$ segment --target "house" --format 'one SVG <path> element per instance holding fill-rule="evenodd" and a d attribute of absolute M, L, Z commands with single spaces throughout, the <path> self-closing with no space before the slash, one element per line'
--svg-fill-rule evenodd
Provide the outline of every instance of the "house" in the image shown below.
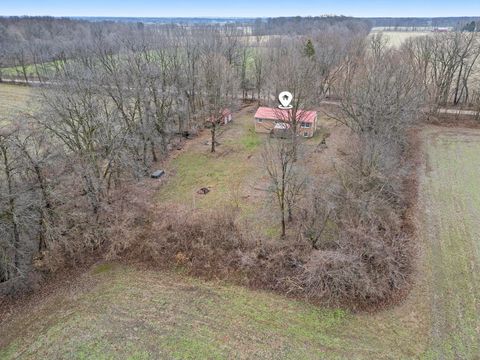
<path fill-rule="evenodd" d="M 255 131 L 258 133 L 271 133 L 275 134 L 278 132 L 284 132 L 289 129 L 292 124 L 292 119 L 295 117 L 297 125 L 297 134 L 304 137 L 313 137 L 316 130 L 317 122 L 317 112 L 313 111 L 297 110 L 296 113 L 291 109 L 287 110 L 265 107 L 259 107 L 255 114 Z"/>

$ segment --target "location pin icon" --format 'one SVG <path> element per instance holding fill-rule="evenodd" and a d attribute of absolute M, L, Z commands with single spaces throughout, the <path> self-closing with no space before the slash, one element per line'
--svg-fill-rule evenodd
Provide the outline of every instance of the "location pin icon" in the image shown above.
<path fill-rule="evenodd" d="M 292 94 L 291 93 L 287 91 L 284 91 L 280 93 L 278 98 L 281 104 L 281 105 L 278 107 L 286 109 L 291 108 L 293 107 L 290 104 L 293 98 Z"/>

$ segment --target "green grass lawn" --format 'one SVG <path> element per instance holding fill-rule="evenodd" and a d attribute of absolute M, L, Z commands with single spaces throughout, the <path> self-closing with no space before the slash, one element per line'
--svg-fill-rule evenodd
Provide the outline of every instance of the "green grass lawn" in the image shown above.
<path fill-rule="evenodd" d="M 31 312 L 2 327 L 0 358 L 41 359 L 51 358 L 74 359 L 226 359 L 234 358 L 269 359 L 317 359 L 324 358 L 339 359 L 355 357 L 359 359 L 386 358 L 408 358 L 419 354 L 421 340 L 404 319 L 398 316 L 395 310 L 375 315 L 356 315 L 343 310 L 321 308 L 272 294 L 214 282 L 206 282 L 171 273 L 141 270 L 119 265 L 101 266 L 100 270 L 94 269 L 80 279 L 83 285 L 50 297 Z"/>
<path fill-rule="evenodd" d="M 176 156 L 168 165 L 167 173 L 170 175 L 158 195 L 158 200 L 162 202 L 172 202 L 190 205 L 200 208 L 207 208 L 232 202 L 236 192 L 241 191 L 237 188 L 244 186 L 245 178 L 260 176 L 259 159 L 260 146 L 264 138 L 254 132 L 253 119 L 250 114 L 242 113 L 234 122 L 220 128 L 217 140 L 221 143 L 217 148 L 215 153 L 211 153 L 209 144 L 204 146 L 203 142 L 209 140 L 209 130 L 205 130 L 205 135 L 189 148 Z M 206 187 L 211 190 L 206 196 L 197 194 L 198 189 Z"/>

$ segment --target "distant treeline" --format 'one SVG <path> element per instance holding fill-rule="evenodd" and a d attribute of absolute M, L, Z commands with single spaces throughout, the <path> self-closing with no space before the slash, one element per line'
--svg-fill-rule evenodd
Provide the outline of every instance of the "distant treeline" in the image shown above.
<path fill-rule="evenodd" d="M 108 21 L 128 23 L 136 23 L 140 22 L 146 24 L 214 24 L 237 23 L 251 23 L 256 19 L 252 18 L 212 18 L 192 17 L 194 18 L 186 17 L 71 17 L 72 19 L 88 21 L 95 22 L 101 22 Z"/>
<path fill-rule="evenodd" d="M 41 17 L 0 17 L 0 81 L 2 77 L 2 68 L 17 67 L 21 74 L 26 76 L 27 70 L 32 73 L 32 69 L 27 69 L 28 65 L 65 60 L 69 56 L 81 50 L 93 37 L 93 33 L 100 33 L 112 36 L 124 28 L 138 26 L 134 24 L 123 24 L 105 21 L 100 23 L 95 23 L 82 20 L 75 20 L 67 18 Z M 41 71 L 37 67 L 34 72 Z"/>
<path fill-rule="evenodd" d="M 252 27 L 252 31 L 254 35 L 268 35 L 291 34 L 300 35 L 321 30 L 331 29 L 337 27 L 360 33 L 368 33 L 371 28 L 371 23 L 367 20 L 350 17 L 340 16 L 303 17 L 298 16 L 296 17 L 284 17 L 261 19 L 256 19 Z"/>
<path fill-rule="evenodd" d="M 461 29 L 465 24 L 473 22 L 480 22 L 480 17 L 449 17 L 427 18 L 386 18 L 382 17 L 376 18 L 364 18 L 369 21 L 373 27 L 413 27 L 411 28 L 420 27 L 449 27 L 457 29 Z"/>
<path fill-rule="evenodd" d="M 303 19 L 318 20 L 330 22 L 340 19 L 351 19 L 353 18 L 342 16 L 332 16 L 302 17 L 296 17 L 266 18 L 224 18 L 220 17 L 216 18 L 201 18 L 163 17 L 158 18 L 156 17 L 73 17 L 76 19 L 96 22 L 100 21 L 128 22 L 132 23 L 141 22 L 147 24 L 203 24 L 235 23 L 252 24 L 257 22 L 270 23 L 277 23 L 286 19 L 296 21 Z M 361 20 L 370 22 L 372 27 L 455 27 L 462 26 L 473 21 L 480 22 L 480 16 L 466 16 L 464 17 L 436 17 L 432 18 L 422 17 L 381 17 L 361 18 Z"/>
<path fill-rule="evenodd" d="M 161 18 L 66 18 L 44 17 L 0 17 L 0 81 L 15 78 L 28 82 L 32 76 L 38 79 L 50 77 L 51 73 L 57 72 L 56 66 L 64 63 L 70 58 L 75 57 L 85 49 L 91 47 L 99 34 L 112 39 L 125 36 L 129 32 L 141 31 L 145 28 L 163 33 L 186 30 L 191 31 L 203 31 L 209 28 L 213 30 L 225 31 L 236 37 L 247 35 L 285 35 L 289 34 L 300 35 L 310 34 L 321 31 L 328 32 L 367 34 L 370 29 L 370 25 L 367 21 L 346 17 L 330 16 L 332 17 L 294 17 L 259 19 L 239 19 Z"/>

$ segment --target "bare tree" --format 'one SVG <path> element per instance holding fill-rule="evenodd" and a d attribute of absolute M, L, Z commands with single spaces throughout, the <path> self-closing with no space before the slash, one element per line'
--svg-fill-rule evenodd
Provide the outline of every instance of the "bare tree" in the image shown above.
<path fill-rule="evenodd" d="M 270 139 L 266 144 L 262 154 L 263 162 L 271 184 L 269 190 L 274 197 L 278 207 L 280 217 L 281 231 L 281 236 L 285 238 L 286 232 L 286 220 L 292 220 L 292 212 L 297 200 L 300 195 L 305 183 L 305 177 L 300 173 L 296 159 L 297 150 L 290 139 Z"/>
<path fill-rule="evenodd" d="M 451 101 L 455 106 L 461 102 L 468 102 L 469 98 L 469 85 L 473 78 L 478 58 L 480 55 L 480 47 L 478 39 L 474 33 L 460 32 L 452 32 L 450 33 L 440 34 L 412 39 L 408 41 L 404 44 L 403 49 L 411 60 L 412 67 L 412 71 L 417 72 L 421 76 L 425 90 L 428 92 L 430 100 L 434 105 L 444 105 Z"/>
<path fill-rule="evenodd" d="M 211 132 L 211 152 L 215 152 L 216 136 L 217 130 L 222 121 L 225 116 L 225 112 L 235 101 L 235 94 L 236 86 L 234 72 L 228 62 L 223 56 L 213 52 L 206 52 L 202 58 L 202 66 L 203 82 L 205 90 L 205 97 L 204 101 L 205 111 L 209 124 Z"/>
<path fill-rule="evenodd" d="M 0 135 L 0 152 L 2 169 L 2 181 L 1 212 L 0 235 L 1 233 L 0 260 L 0 280 L 6 281 L 20 274 L 20 234 L 19 213 L 17 205 L 17 199 L 18 195 L 15 182 L 15 177 L 16 165 L 15 156 L 12 152 L 11 139 L 12 133 L 7 131 L 3 131 Z"/>
<path fill-rule="evenodd" d="M 366 57 L 361 64 L 353 71 L 345 75 L 341 93 L 341 115 L 337 117 L 337 120 L 349 127 L 361 140 L 365 147 L 364 158 L 365 171 L 384 167 L 394 171 L 399 157 L 405 147 L 406 131 L 419 116 L 425 99 L 420 82 L 415 73 L 410 71 L 409 66 L 400 60 L 395 50 L 384 50 Z"/>
<path fill-rule="evenodd" d="M 266 78 L 268 69 L 267 68 L 267 60 L 263 50 L 257 48 L 253 55 L 253 67 L 254 85 L 257 95 L 257 100 L 261 101 L 262 92 L 265 88 Z"/>

